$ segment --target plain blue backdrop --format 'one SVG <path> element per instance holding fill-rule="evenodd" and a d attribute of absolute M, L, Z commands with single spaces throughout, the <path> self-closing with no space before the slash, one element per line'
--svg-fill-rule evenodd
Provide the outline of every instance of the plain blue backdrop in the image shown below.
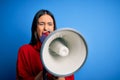
<path fill-rule="evenodd" d="M 69 27 L 78 30 L 84 37 L 87 43 L 88 47 L 88 56 L 86 62 L 82 68 L 78 71 L 75 74 L 75 80 L 120 80 L 120 28 L 120 1 L 118 0 L 22 0 L 24 1 L 20 0 L 19 1 L 15 0 L 0 0 L 0 80 L 15 80 L 16 78 L 16 66 L 17 54 L 18 50 L 21 45 L 29 43 L 31 36 L 31 26 L 33 18 L 36 12 L 41 9 L 47 9 L 51 11 L 54 15 L 57 23 L 57 28 Z"/>

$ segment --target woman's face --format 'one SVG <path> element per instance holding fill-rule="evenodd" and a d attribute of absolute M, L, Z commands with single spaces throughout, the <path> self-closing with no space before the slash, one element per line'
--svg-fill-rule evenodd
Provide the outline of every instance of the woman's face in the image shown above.
<path fill-rule="evenodd" d="M 45 14 L 41 16 L 38 20 L 37 27 L 37 31 L 38 37 L 41 37 L 43 33 L 47 33 L 45 32 L 50 31 L 50 32 L 54 31 L 54 23 L 52 17 L 47 14 Z"/>

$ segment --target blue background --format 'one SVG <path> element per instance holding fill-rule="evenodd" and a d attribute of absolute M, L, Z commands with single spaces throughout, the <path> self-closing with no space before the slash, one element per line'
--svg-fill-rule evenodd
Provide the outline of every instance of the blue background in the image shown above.
<path fill-rule="evenodd" d="M 75 29 L 79 31 L 84 37 L 87 43 L 89 51 L 88 52 L 88 57 L 85 64 L 84 65 L 80 70 L 75 73 L 75 80 L 120 80 L 120 28 L 120 1 L 118 0 L 30 0 L 18 0 L 20 1 L 14 0 L 0 0 L 0 80 L 15 80 L 16 74 L 16 66 L 17 54 L 19 47 L 23 45 L 24 44 L 29 43 L 31 36 L 31 26 L 33 18 L 36 12 L 41 9 L 47 9 L 51 11 L 54 15 L 57 23 L 57 28 L 70 27 Z"/>

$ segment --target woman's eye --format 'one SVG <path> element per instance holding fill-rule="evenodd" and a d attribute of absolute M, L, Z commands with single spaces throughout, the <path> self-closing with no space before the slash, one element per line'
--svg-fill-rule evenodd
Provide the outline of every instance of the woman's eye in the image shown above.
<path fill-rule="evenodd" d="M 45 24 L 41 22 L 38 22 L 38 25 L 42 25 L 41 26 Z"/>
<path fill-rule="evenodd" d="M 41 25 L 45 25 L 42 23 L 38 24 Z"/>
<path fill-rule="evenodd" d="M 52 23 L 48 23 L 49 27 L 50 26 L 54 25 Z"/>

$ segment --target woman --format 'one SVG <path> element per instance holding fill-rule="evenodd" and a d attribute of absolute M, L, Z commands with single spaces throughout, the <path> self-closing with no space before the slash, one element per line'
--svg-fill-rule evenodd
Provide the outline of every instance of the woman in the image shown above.
<path fill-rule="evenodd" d="M 56 29 L 56 23 L 53 15 L 50 11 L 46 10 L 41 10 L 37 12 L 33 20 L 32 26 L 31 31 L 32 29 L 32 35 L 31 40 L 29 44 L 24 44 L 26 45 L 21 46 L 18 52 L 17 67 L 17 80 L 43 80 L 44 75 L 48 74 L 47 75 L 48 80 L 74 80 L 74 75 L 69 76 L 65 77 L 59 77 L 59 78 L 52 75 L 48 73 L 44 73 L 44 69 L 40 58 L 40 50 L 42 42 L 43 41 L 40 41 L 43 34 L 47 33 L 48 34 Z"/>

